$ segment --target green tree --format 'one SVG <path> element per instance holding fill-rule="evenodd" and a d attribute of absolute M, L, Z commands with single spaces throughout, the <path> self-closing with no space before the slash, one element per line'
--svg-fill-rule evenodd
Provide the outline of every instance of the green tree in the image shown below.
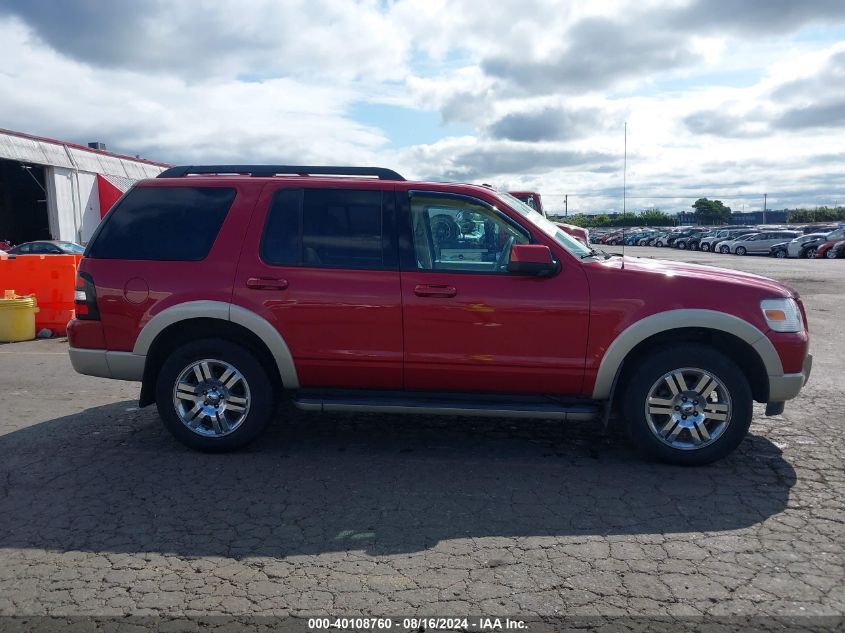
<path fill-rule="evenodd" d="M 840 221 L 845 220 L 845 210 L 841 207 L 832 208 L 825 206 L 820 206 L 812 210 L 806 209 L 796 209 L 788 211 L 787 218 L 789 222 L 805 223 Z"/>
<path fill-rule="evenodd" d="M 731 212 L 731 208 L 725 205 L 719 200 L 710 200 L 705 197 L 697 200 L 692 206 L 698 224 L 721 224 L 729 222 Z"/>
<path fill-rule="evenodd" d="M 657 208 L 642 211 L 639 215 L 640 223 L 649 226 L 667 226 L 675 224 L 673 218 L 664 212 Z"/>

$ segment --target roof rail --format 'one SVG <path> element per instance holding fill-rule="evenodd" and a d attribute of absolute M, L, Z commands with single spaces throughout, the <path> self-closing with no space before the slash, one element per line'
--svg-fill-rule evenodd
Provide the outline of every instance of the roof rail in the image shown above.
<path fill-rule="evenodd" d="M 375 167 L 332 166 L 262 165 L 228 165 L 175 166 L 161 172 L 157 178 L 177 178 L 193 174 L 197 175 L 208 174 L 234 174 L 247 175 L 255 177 L 270 177 L 278 175 L 297 175 L 304 176 L 311 175 L 376 177 L 381 180 L 404 181 L 403 177 L 393 170 Z"/>

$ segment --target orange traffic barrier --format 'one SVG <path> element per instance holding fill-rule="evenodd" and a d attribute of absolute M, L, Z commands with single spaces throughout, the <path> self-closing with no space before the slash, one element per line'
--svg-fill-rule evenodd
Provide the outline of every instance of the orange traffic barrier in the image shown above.
<path fill-rule="evenodd" d="M 39 309 L 35 322 L 36 330 L 49 329 L 53 334 L 66 335 L 67 322 L 74 316 L 74 297 L 76 273 L 81 255 L 24 255 L 0 257 L 0 293 L 6 290 L 14 291 L 18 295 L 35 295 Z"/>

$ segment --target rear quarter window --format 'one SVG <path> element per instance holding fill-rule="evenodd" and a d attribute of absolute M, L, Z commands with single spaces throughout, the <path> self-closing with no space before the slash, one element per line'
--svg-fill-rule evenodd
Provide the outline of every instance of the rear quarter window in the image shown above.
<path fill-rule="evenodd" d="M 216 187 L 141 187 L 132 189 L 109 214 L 95 235 L 88 252 L 89 257 L 100 259 L 159 260 L 168 261 L 198 261 L 206 258 L 236 195 L 235 189 Z"/>

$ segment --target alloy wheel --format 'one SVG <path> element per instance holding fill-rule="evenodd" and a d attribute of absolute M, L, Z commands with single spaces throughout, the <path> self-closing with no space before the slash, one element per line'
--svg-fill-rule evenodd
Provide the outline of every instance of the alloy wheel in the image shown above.
<path fill-rule="evenodd" d="M 646 419 L 650 430 L 661 442 L 675 449 L 686 450 L 698 450 L 710 445 L 719 439 L 730 424 L 732 412 L 730 394 L 721 380 L 708 371 L 698 368 L 687 367 L 677 369 L 662 376 L 654 383 L 649 391 L 645 404 Z"/>
<path fill-rule="evenodd" d="M 232 433 L 241 426 L 249 413 L 250 405 L 250 390 L 245 378 L 235 367 L 224 361 L 212 359 L 203 359 L 191 363 L 180 374 L 175 383 L 173 391 L 173 404 L 180 420 L 186 428 L 199 435 L 207 437 L 221 437 Z"/>

